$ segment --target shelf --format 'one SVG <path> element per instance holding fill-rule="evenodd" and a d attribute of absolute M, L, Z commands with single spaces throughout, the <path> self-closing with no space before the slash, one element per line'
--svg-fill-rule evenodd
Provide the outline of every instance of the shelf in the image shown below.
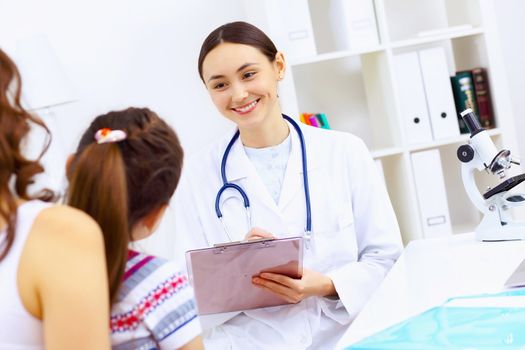
<path fill-rule="evenodd" d="M 388 46 L 394 49 L 397 48 L 402 48 L 424 44 L 429 43 L 451 39 L 460 38 L 471 36 L 479 35 L 484 33 L 484 29 L 481 27 L 472 28 L 456 31 L 441 33 L 434 35 L 430 35 L 422 37 L 415 37 L 411 39 L 404 40 L 393 42 Z"/>
<path fill-rule="evenodd" d="M 453 224 L 452 226 L 452 230 L 453 234 L 472 233 L 479 223 L 480 222 L 476 223 L 467 223 Z"/>
<path fill-rule="evenodd" d="M 399 155 L 403 153 L 403 148 L 399 147 L 391 147 L 387 148 L 384 148 L 375 150 L 371 150 L 370 153 L 374 159 L 376 159 L 395 155 Z"/>
<path fill-rule="evenodd" d="M 444 146 L 453 144 L 466 142 L 470 138 L 470 134 L 462 134 L 460 136 L 431 142 L 408 146 L 409 151 L 412 152 L 417 151 Z M 488 136 L 497 136 L 501 135 L 501 130 L 497 128 L 487 130 Z"/>
<path fill-rule="evenodd" d="M 369 148 L 371 156 L 382 170 L 387 189 L 405 242 L 423 236 L 425 218 L 418 214 L 428 209 L 418 198 L 418 191 L 423 191 L 417 183 L 414 162 L 420 151 L 431 150 L 439 152 L 440 166 L 431 170 L 442 173 L 431 188 L 443 182 L 446 204 L 440 205 L 440 211 L 447 207 L 453 234 L 472 232 L 480 222 L 481 214 L 471 202 L 464 188 L 461 173 L 462 163 L 458 161 L 456 151 L 459 146 L 470 142 L 470 134 L 459 135 L 454 125 L 447 139 L 433 139 L 431 119 L 428 137 L 419 138 L 423 142 L 413 143 L 409 130 L 404 130 L 407 116 L 402 92 L 408 91 L 412 93 L 407 103 L 421 102 L 417 109 L 421 113 L 430 112 L 432 105 L 440 104 L 440 109 L 447 108 L 447 114 L 455 121 L 453 96 L 443 95 L 443 100 L 428 101 L 427 96 L 444 94 L 445 87 L 450 87 L 449 76 L 455 72 L 480 67 L 486 68 L 488 72 L 495 122 L 500 127 L 486 131 L 499 150 L 503 146 L 515 149 L 515 135 L 506 135 L 514 122 L 507 99 L 499 97 L 508 94 L 504 79 L 505 67 L 498 55 L 498 37 L 492 32 L 496 23 L 491 15 L 498 1 L 472 0 L 463 1 L 451 0 L 373 0 L 378 40 L 371 36 L 366 49 L 350 49 L 361 38 L 358 30 L 351 23 L 358 23 L 356 12 L 347 14 L 340 19 L 331 2 L 323 0 L 310 0 L 302 2 L 311 27 L 306 28 L 312 33 L 304 42 L 288 40 L 290 56 L 287 62 L 292 74 L 281 90 L 287 105 L 285 110 L 298 111 L 321 111 L 328 116 L 333 129 L 351 133 L 361 138 Z M 411 61 L 406 67 L 398 65 L 397 57 L 406 53 L 416 54 L 418 60 L 414 74 L 421 86 L 407 84 L 408 88 L 400 89 L 398 79 L 408 78 L 414 65 Z M 480 189 L 491 185 L 494 179 L 483 171 L 476 175 L 476 183 Z M 439 62 L 436 54 L 432 56 L 439 64 L 427 59 L 426 49 L 439 49 Z M 288 38 L 292 25 L 287 23 L 280 30 L 279 37 Z M 443 78 L 439 87 L 431 81 L 435 77 L 427 72 Z M 271 15 L 276 28 L 285 22 Z M 430 193 L 433 205 L 438 200 L 436 193 Z M 422 97 L 412 98 L 415 90 L 423 93 Z M 425 67 L 425 78 L 421 69 L 421 56 Z M 315 50 L 309 50 L 307 46 L 315 45 Z M 355 42 L 342 40 L 353 37 Z"/>
<path fill-rule="evenodd" d="M 290 64 L 291 67 L 295 66 L 314 63 L 327 61 L 328 60 L 338 59 L 343 58 L 355 56 L 382 51 L 386 49 L 385 45 L 381 45 L 361 50 L 348 50 L 340 51 L 325 53 L 293 60 Z"/>

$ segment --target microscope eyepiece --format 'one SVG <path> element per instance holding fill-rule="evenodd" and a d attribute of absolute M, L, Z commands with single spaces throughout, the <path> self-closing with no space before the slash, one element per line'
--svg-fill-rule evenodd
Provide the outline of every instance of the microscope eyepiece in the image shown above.
<path fill-rule="evenodd" d="M 461 116 L 465 122 L 470 132 L 472 137 L 480 132 L 485 130 L 481 125 L 476 115 L 472 110 L 472 109 L 469 108 L 460 113 Z"/>

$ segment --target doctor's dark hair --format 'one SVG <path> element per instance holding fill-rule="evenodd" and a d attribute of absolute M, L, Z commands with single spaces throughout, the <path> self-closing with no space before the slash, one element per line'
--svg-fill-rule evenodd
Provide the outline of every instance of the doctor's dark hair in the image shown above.
<path fill-rule="evenodd" d="M 176 133 L 154 112 L 146 108 L 129 108 L 125 110 L 109 112 L 96 118 L 82 136 L 75 154 L 69 164 L 67 174 L 70 184 L 68 194 L 68 204 L 84 211 L 94 218 L 102 228 L 105 244 L 111 302 L 115 302 L 115 297 L 122 280 L 128 253 L 128 244 L 132 240 L 131 233 L 132 229 L 139 221 L 168 203 L 176 188 L 181 174 L 183 159 L 183 151 Z M 96 131 L 104 128 L 126 131 L 127 138 L 119 142 L 97 144 L 95 140 Z"/>
<path fill-rule="evenodd" d="M 49 146 L 51 139 L 49 131 L 43 122 L 35 116 L 28 113 L 21 105 L 21 93 L 22 85 L 19 71 L 14 63 L 5 52 L 0 49 L 0 201 L 0 216 L 7 224 L 5 239 L 0 244 L 0 261 L 6 257 L 15 240 L 17 213 L 17 198 L 26 200 L 37 199 L 48 201 L 52 200 L 54 196 L 50 190 L 45 190 L 34 196 L 27 195 L 27 188 L 34 182 L 33 176 L 43 172 L 43 167 L 38 162 Z M 20 146 L 27 135 L 32 125 L 42 127 L 47 135 L 44 147 L 39 157 L 35 160 L 28 159 L 21 153 Z M 11 183 L 14 179 L 14 191 Z"/>
<path fill-rule="evenodd" d="M 247 45 L 256 48 L 269 59 L 270 63 L 274 61 L 278 51 L 275 45 L 269 37 L 261 30 L 255 26 L 246 22 L 238 21 L 225 24 L 212 31 L 207 37 L 202 44 L 198 60 L 198 69 L 201 80 L 204 81 L 202 71 L 203 63 L 208 53 L 222 43 L 231 43 Z"/>

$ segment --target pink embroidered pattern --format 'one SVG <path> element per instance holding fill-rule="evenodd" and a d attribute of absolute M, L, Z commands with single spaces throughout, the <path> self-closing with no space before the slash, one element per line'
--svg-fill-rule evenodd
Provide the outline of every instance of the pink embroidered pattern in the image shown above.
<path fill-rule="evenodd" d="M 166 300 L 187 284 L 187 276 L 180 274 L 173 276 L 159 285 L 136 305 L 131 311 L 111 317 L 110 326 L 112 333 L 132 330 L 138 327 L 142 319 L 160 305 Z"/>

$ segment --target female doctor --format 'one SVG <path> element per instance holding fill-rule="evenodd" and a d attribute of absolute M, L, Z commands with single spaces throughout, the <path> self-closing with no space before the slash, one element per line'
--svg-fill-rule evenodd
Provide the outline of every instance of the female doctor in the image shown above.
<path fill-rule="evenodd" d="M 284 77 L 286 65 L 284 56 L 261 30 L 245 22 L 227 23 L 211 32 L 202 45 L 198 63 L 199 74 L 214 104 L 222 115 L 236 124 L 237 128 L 204 153 L 196 155 L 186 163 L 180 188 L 175 195 L 177 240 L 177 255 L 184 256 L 184 250 L 210 246 L 216 243 L 242 240 L 251 228 L 251 237 L 272 235 L 278 237 L 304 235 L 305 241 L 303 278 L 299 279 L 267 273 L 253 279 L 255 285 L 276 294 L 292 304 L 288 305 L 220 315 L 204 335 L 206 347 L 213 349 L 331 349 L 377 287 L 399 255 L 402 247 L 396 218 L 383 183 L 379 179 L 375 166 L 364 143 L 354 135 L 299 125 L 282 114 L 278 98 L 278 82 Z M 248 209 L 241 193 L 249 199 Z"/>

